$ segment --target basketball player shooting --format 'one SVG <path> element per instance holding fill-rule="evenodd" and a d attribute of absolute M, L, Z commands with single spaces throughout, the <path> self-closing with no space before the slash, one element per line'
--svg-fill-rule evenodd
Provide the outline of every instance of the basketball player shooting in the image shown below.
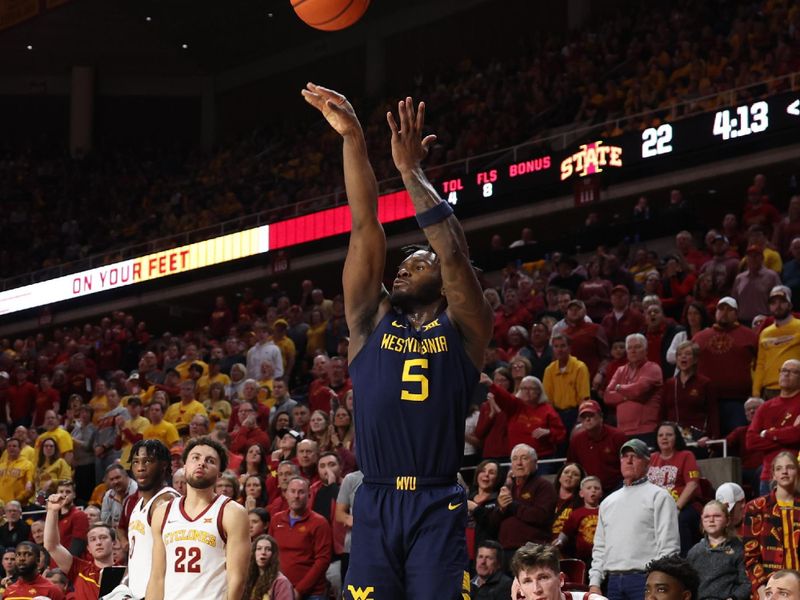
<path fill-rule="evenodd" d="M 158 506 L 153 513 L 151 522 L 153 541 L 152 566 L 145 596 L 147 600 L 195 600 L 199 593 L 205 598 L 240 600 L 244 590 L 250 552 L 250 545 L 247 515 L 244 507 L 226 497 L 215 494 L 214 487 L 220 474 L 227 466 L 227 451 L 222 445 L 208 438 L 196 438 L 189 442 L 183 453 L 187 482 L 186 496 Z"/>
<path fill-rule="evenodd" d="M 465 493 L 455 480 L 463 455 L 465 414 L 483 362 L 483 353 L 492 333 L 492 314 L 470 262 L 464 233 L 449 204 L 441 200 L 420 166 L 436 136 L 422 137 L 425 107 L 421 102 L 416 109 L 410 97 L 398 103 L 399 125 L 391 113 L 387 114 L 393 156 L 430 247 L 414 249 L 400 264 L 390 294 L 382 284 L 386 257 L 386 237 L 377 215 L 377 183 L 369 161 L 363 131 L 350 103 L 340 93 L 310 83 L 302 94 L 343 138 L 344 177 L 353 226 L 343 273 L 346 318 L 350 331 L 349 362 L 354 391 L 357 459 L 365 478 L 354 500 L 351 560 L 345 584 L 345 597 L 355 600 L 436 599 L 470 598 L 465 537 L 467 511 Z"/>

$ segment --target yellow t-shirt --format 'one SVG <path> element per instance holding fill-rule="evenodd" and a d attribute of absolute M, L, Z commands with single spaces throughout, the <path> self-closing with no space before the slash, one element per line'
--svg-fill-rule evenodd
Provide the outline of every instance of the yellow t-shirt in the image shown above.
<path fill-rule="evenodd" d="M 38 454 L 42 441 L 47 438 L 53 438 L 58 446 L 59 452 L 62 457 L 67 453 L 73 451 L 73 440 L 69 432 L 68 432 L 59 426 L 54 431 L 46 431 L 38 436 L 35 443 L 35 446 L 37 454 L 37 463 L 38 461 Z"/>
<path fill-rule="evenodd" d="M 100 421 L 108 411 L 108 403 L 107 398 L 104 394 L 103 396 L 93 396 L 89 402 L 89 406 L 94 410 L 92 422 L 97 427 Z"/>
<path fill-rule="evenodd" d="M 196 396 L 199 401 L 204 402 L 208 397 L 210 385 L 214 383 L 220 383 L 225 386 L 229 385 L 231 381 L 229 376 L 223 373 L 219 373 L 211 378 L 207 375 L 203 375 L 196 383 Z"/>
<path fill-rule="evenodd" d="M 208 414 L 204 406 L 196 400 L 193 400 L 187 404 L 180 402 L 174 403 L 169 406 L 164 416 L 164 420 L 171 422 L 177 427 L 187 426 L 195 414 L 201 414 L 207 416 Z"/>
<path fill-rule="evenodd" d="M 16 500 L 20 502 L 24 505 L 33 492 L 33 485 L 35 470 L 34 464 L 20 456 L 15 460 L 5 459 L 0 461 L 0 499 L 4 504 L 12 500 Z"/>
<path fill-rule="evenodd" d="M 188 361 L 184 361 L 175 366 L 175 370 L 179 373 L 181 380 L 185 380 L 189 378 L 188 371 L 189 373 L 189 368 L 193 363 L 197 363 L 203 367 L 203 374 L 205 375 L 208 371 L 208 365 L 204 361 L 197 359 L 199 360 Z"/>
<path fill-rule="evenodd" d="M 287 336 L 280 340 L 272 340 L 281 351 L 283 366 L 285 370 L 290 361 L 293 361 L 296 355 L 296 348 L 292 339 Z"/>
<path fill-rule="evenodd" d="M 42 491 L 46 494 L 54 493 L 57 483 L 62 480 L 72 479 L 73 475 L 73 468 L 60 457 L 50 465 L 43 466 L 36 469 L 35 476 L 34 485 L 36 492 Z"/>
<path fill-rule="evenodd" d="M 144 439 L 158 439 L 169 448 L 176 442 L 181 439 L 176 428 L 172 423 L 163 420 L 158 424 L 150 424 L 142 433 Z"/>
<path fill-rule="evenodd" d="M 143 434 L 149 425 L 150 427 L 150 421 L 146 417 L 140 416 L 135 419 L 129 420 L 124 423 L 123 429 L 128 429 L 137 434 Z M 130 467 L 130 454 L 133 444 L 125 437 L 124 432 L 120 434 L 122 442 L 120 462 L 126 469 Z"/>

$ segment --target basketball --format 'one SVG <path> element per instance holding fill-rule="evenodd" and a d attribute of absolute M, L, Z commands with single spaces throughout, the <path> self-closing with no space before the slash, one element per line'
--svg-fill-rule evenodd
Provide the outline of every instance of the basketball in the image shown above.
<path fill-rule="evenodd" d="M 349 27 L 358 21 L 365 14 L 371 0 L 292 0 L 292 7 L 302 21 L 314 28 L 325 31 L 336 31 Z"/>

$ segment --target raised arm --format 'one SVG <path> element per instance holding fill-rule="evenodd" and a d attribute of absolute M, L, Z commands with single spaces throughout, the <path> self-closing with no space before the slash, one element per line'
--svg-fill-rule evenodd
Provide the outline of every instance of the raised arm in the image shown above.
<path fill-rule="evenodd" d="M 59 568 L 68 574 L 73 562 L 73 557 L 69 550 L 61 544 L 58 523 L 60 511 L 64 503 L 64 499 L 58 494 L 53 494 L 48 498 L 44 532 L 44 545 L 46 549 Z"/>
<path fill-rule="evenodd" d="M 391 113 L 387 113 L 387 119 L 391 132 L 391 144 L 394 163 L 401 175 L 423 229 L 424 234 L 440 261 L 443 285 L 448 304 L 447 313 L 462 333 L 466 349 L 473 362 L 478 368 L 482 367 L 484 350 L 492 334 L 493 316 L 491 309 L 483 295 L 481 287 L 469 258 L 469 252 L 463 229 L 450 208 L 440 197 L 423 172 L 421 164 L 436 136 L 430 135 L 422 138 L 425 110 L 425 104 L 421 102 L 415 112 L 413 100 L 409 97 L 398 103 L 399 127 Z"/>
<path fill-rule="evenodd" d="M 334 130 L 342 136 L 345 186 L 351 215 L 351 232 L 348 250 L 343 271 L 343 286 L 345 305 L 345 314 L 350 333 L 349 360 L 354 358 L 379 320 L 389 308 L 388 294 L 382 284 L 386 255 L 386 237 L 378 218 L 377 207 L 378 188 L 374 173 L 369 161 L 363 131 L 352 106 L 342 94 L 309 82 L 302 93 L 306 101 L 320 111 Z"/>

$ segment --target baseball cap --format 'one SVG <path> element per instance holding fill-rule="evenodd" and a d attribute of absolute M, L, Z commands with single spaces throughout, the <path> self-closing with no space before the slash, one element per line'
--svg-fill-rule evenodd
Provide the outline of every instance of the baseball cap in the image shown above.
<path fill-rule="evenodd" d="M 723 304 L 728 306 L 738 311 L 738 302 L 733 298 L 729 296 L 725 296 L 717 302 L 717 306 L 723 305 Z"/>
<path fill-rule="evenodd" d="M 129 382 L 131 380 L 138 380 L 140 377 L 138 371 L 134 371 L 136 370 L 132 371 L 131 372 L 128 378 Z"/>
<path fill-rule="evenodd" d="M 612 295 L 613 294 L 618 292 L 626 294 L 629 294 L 629 291 L 627 287 L 623 285 L 619 284 L 613 287 L 611 291 Z"/>
<path fill-rule="evenodd" d="M 10 377 L 7 371 L 0 371 L 0 378 L 10 379 Z"/>
<path fill-rule="evenodd" d="M 745 493 L 741 486 L 735 483 L 729 482 L 720 485 L 716 492 L 716 500 L 726 505 L 729 512 L 733 509 L 735 503 L 745 499 Z"/>
<path fill-rule="evenodd" d="M 596 401 L 592 400 L 586 400 L 581 403 L 579 407 L 578 414 L 581 415 L 586 412 L 590 412 L 596 414 L 603 414 L 600 405 Z"/>
<path fill-rule="evenodd" d="M 791 290 L 787 287 L 782 285 L 778 285 L 773 287 L 770 291 L 769 297 L 770 299 L 776 296 L 783 296 L 787 301 L 791 302 L 792 298 L 791 294 Z"/>
<path fill-rule="evenodd" d="M 585 305 L 583 301 L 577 299 L 573 299 L 568 302 L 567 306 L 568 308 L 571 306 L 575 305 L 583 309 L 585 309 Z"/>
<path fill-rule="evenodd" d="M 184 451 L 184 447 L 179 445 L 180 446 L 175 446 L 171 448 L 170 449 L 170 455 L 173 456 L 182 456 Z"/>
<path fill-rule="evenodd" d="M 725 243 L 729 243 L 729 242 L 728 238 L 724 235 L 720 233 L 718 233 L 712 238 L 712 242 L 720 241 L 724 241 Z"/>
<path fill-rule="evenodd" d="M 632 450 L 636 455 L 642 458 L 650 459 L 651 454 L 649 448 L 645 442 L 637 438 L 630 439 L 622 445 L 620 449 L 620 456 L 628 449 Z"/>
<path fill-rule="evenodd" d="M 283 325 L 284 327 L 288 327 L 288 321 L 282 318 L 281 318 L 274 320 L 273 327 L 280 325 Z"/>
<path fill-rule="evenodd" d="M 283 438 L 287 434 L 293 436 L 297 442 L 303 440 L 303 434 L 295 430 L 284 428 L 276 431 L 276 438 L 279 439 Z"/>

